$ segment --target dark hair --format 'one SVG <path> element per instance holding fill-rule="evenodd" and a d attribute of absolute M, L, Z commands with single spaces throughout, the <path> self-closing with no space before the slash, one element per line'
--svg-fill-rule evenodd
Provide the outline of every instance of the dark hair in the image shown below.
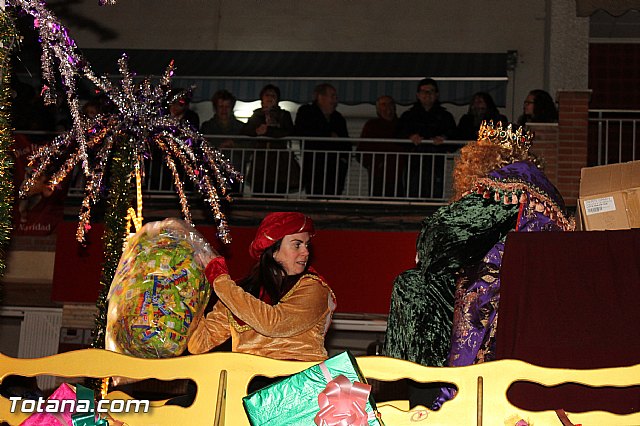
<path fill-rule="evenodd" d="M 227 100 L 231 101 L 231 105 L 233 109 L 236 103 L 236 99 L 234 95 L 230 92 L 225 89 L 222 89 L 215 92 L 211 99 L 211 101 L 213 105 L 214 110 L 216 109 L 218 100 Z"/>
<path fill-rule="evenodd" d="M 281 246 L 282 240 L 279 240 L 264 251 L 261 255 L 259 262 L 255 264 L 250 273 L 238 283 L 240 287 L 255 297 L 260 299 L 260 292 L 262 288 L 267 292 L 271 300 L 271 304 L 275 304 L 279 302 L 282 296 L 287 293 L 299 279 L 301 275 L 307 272 L 306 270 L 301 274 L 293 275 L 289 276 L 284 269 L 274 258 L 274 254 Z"/>
<path fill-rule="evenodd" d="M 431 85 L 435 87 L 436 92 L 439 92 L 439 88 L 437 83 L 434 79 L 430 78 L 425 78 L 421 80 L 418 83 L 416 90 L 418 93 L 420 90 L 421 86 L 427 85 Z"/>
<path fill-rule="evenodd" d="M 272 84 L 266 84 L 261 90 L 259 94 L 260 99 L 261 99 L 265 92 L 269 90 L 271 90 L 275 92 L 277 99 L 277 101 L 280 101 L 281 97 L 281 93 L 279 88 L 276 86 Z"/>
<path fill-rule="evenodd" d="M 494 100 L 490 94 L 486 92 L 477 92 L 471 96 L 471 100 L 468 111 L 468 113 L 472 113 L 472 106 L 474 98 L 480 98 L 484 101 L 487 106 L 487 115 L 498 114 L 499 112 Z"/>
<path fill-rule="evenodd" d="M 549 93 L 543 90 L 536 89 L 529 92 L 534 98 L 534 110 L 533 115 L 530 120 L 532 122 L 558 122 L 558 112 L 553 99 Z"/>
<path fill-rule="evenodd" d="M 336 90 L 334 86 L 328 83 L 322 83 L 317 85 L 314 89 L 313 96 L 314 101 L 317 100 L 318 96 L 320 95 L 324 95 L 331 89 Z"/>

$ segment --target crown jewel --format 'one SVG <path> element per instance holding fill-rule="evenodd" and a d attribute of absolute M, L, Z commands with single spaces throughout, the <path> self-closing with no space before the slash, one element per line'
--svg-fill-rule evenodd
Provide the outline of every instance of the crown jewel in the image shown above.
<path fill-rule="evenodd" d="M 487 140 L 494 144 L 498 145 L 512 152 L 527 152 L 532 145 L 534 136 L 533 132 L 526 130 L 523 126 L 519 126 L 514 130 L 511 123 L 504 127 L 500 121 L 496 126 L 492 121 L 483 121 L 478 132 L 478 140 Z"/>

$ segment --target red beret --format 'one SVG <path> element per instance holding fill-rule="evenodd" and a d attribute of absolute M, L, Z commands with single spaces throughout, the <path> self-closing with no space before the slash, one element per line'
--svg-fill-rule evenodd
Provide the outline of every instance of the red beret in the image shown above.
<path fill-rule="evenodd" d="M 305 232 L 309 232 L 311 236 L 315 232 L 312 219 L 298 212 L 275 212 L 267 215 L 260 224 L 257 230 L 256 235 L 249 248 L 250 255 L 255 259 L 259 259 L 263 252 L 269 247 L 287 235 Z"/>

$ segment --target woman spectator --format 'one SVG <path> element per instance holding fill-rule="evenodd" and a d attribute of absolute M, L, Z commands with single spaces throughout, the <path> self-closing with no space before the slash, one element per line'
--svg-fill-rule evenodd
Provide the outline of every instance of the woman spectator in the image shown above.
<path fill-rule="evenodd" d="M 558 121 L 558 112 L 553 99 L 550 94 L 545 91 L 538 89 L 530 91 L 524 102 L 523 109 L 523 114 L 518 121 L 518 125 L 524 125 L 531 122 L 536 123 L 552 123 Z"/>
<path fill-rule="evenodd" d="M 308 217 L 298 212 L 278 212 L 267 215 L 259 226 L 255 238 L 250 246 L 250 255 L 258 261 L 247 277 L 236 283 L 230 277 L 223 257 L 219 256 L 210 261 L 206 269 L 206 274 L 219 300 L 205 318 L 198 321 L 188 343 L 189 352 L 197 354 L 207 352 L 232 337 L 232 351 L 288 360 L 319 361 L 327 358 L 327 352 L 324 346 L 324 338 L 336 306 L 334 294 L 321 276 L 309 267 L 309 242 L 314 233 L 313 221 Z"/>
<path fill-rule="evenodd" d="M 211 100 L 214 111 L 214 116 L 201 124 L 200 132 L 205 135 L 238 135 L 244 124 L 236 118 L 233 111 L 237 100 L 233 94 L 226 90 L 222 89 L 215 92 Z"/>
<path fill-rule="evenodd" d="M 251 156 L 250 162 L 251 166 L 245 171 L 245 182 L 250 184 L 254 193 L 275 194 L 282 194 L 287 193 L 291 190 L 299 190 L 300 167 L 287 149 L 287 141 L 265 140 L 259 140 L 252 146 L 258 149 Z M 280 138 L 292 135 L 294 128 L 293 121 L 289 112 L 280 108 L 278 104 L 280 100 L 280 90 L 276 85 L 268 84 L 260 90 L 261 108 L 256 109 L 242 129 L 241 133 L 248 136 L 265 136 L 273 138 Z"/>
<path fill-rule="evenodd" d="M 480 126 L 483 121 L 493 121 L 496 125 L 500 122 L 506 125 L 508 122 L 508 118 L 500 113 L 493 99 L 489 93 L 483 92 L 477 92 L 472 96 L 467 113 L 461 117 L 457 128 L 456 139 L 461 140 L 476 140 Z"/>
<path fill-rule="evenodd" d="M 248 136 L 265 136 L 277 138 L 288 136 L 292 134 L 294 128 L 293 121 L 289 112 L 280 108 L 278 104 L 280 100 L 280 90 L 276 85 L 268 84 L 261 89 L 260 93 L 261 107 L 253 111 L 252 115 L 242 129 L 241 133 Z"/>

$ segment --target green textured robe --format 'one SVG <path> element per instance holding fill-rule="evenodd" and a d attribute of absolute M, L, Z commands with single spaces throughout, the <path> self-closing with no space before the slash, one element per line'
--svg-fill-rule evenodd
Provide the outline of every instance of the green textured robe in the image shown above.
<path fill-rule="evenodd" d="M 462 266 L 477 262 L 499 241 L 504 239 L 509 231 L 515 228 L 519 209 L 519 204 L 506 204 L 476 193 L 472 193 L 449 205 L 441 207 L 430 217 L 425 219 L 417 243 L 419 261 L 416 267 L 399 275 L 394 282 L 384 350 L 386 356 L 404 359 L 428 366 L 444 366 L 450 349 L 456 274 Z"/>

